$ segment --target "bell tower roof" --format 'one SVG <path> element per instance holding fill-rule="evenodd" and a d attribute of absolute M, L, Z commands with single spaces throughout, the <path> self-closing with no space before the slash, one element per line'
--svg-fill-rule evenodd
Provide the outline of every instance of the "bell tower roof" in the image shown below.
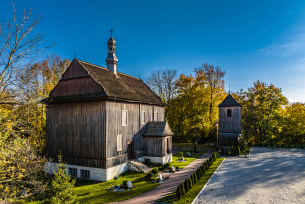
<path fill-rule="evenodd" d="M 241 106 L 231 95 L 230 93 L 218 106 L 219 107 L 234 107 Z"/>

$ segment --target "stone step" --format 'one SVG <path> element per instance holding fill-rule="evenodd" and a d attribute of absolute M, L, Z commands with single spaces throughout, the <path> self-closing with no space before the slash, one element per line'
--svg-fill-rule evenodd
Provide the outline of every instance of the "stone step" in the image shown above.
<path fill-rule="evenodd" d="M 128 162 L 140 171 L 144 173 L 147 173 L 152 171 L 145 165 L 145 164 L 135 161 L 130 161 Z"/>

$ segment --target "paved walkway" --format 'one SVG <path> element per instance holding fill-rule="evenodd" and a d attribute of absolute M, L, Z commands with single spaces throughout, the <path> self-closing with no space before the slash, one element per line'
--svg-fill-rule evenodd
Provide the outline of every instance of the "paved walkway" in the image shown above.
<path fill-rule="evenodd" d="M 169 178 L 160 185 L 153 190 L 147 192 L 131 199 L 119 202 L 115 202 L 115 203 L 126 204 L 138 204 L 151 203 L 155 203 L 158 199 L 162 198 L 176 190 L 177 186 L 181 183 L 187 178 L 195 171 L 196 171 L 198 167 L 204 163 L 214 152 L 210 151 L 209 151 L 203 155 L 192 162 L 184 168 L 179 171 L 176 171 L 176 173 L 171 174 L 170 178 Z"/>
<path fill-rule="evenodd" d="M 199 196 L 193 203 L 196 204 L 204 203 L 223 204 L 223 203 L 230 204 L 249 204 L 247 203 L 256 204 L 260 203 L 263 204 L 279 204 L 296 203 L 305 204 L 305 150 L 277 148 L 256 147 L 251 149 L 250 158 L 243 158 L 233 157 L 225 159 L 218 169 L 211 178 L 209 182 L 203 189 Z"/>

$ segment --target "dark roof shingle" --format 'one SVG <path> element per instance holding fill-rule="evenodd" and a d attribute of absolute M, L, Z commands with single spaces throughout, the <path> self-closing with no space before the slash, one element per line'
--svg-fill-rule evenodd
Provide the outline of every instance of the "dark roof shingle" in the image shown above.
<path fill-rule="evenodd" d="M 230 94 L 222 101 L 223 102 L 219 104 L 218 107 L 232 107 L 241 106 Z"/>
<path fill-rule="evenodd" d="M 162 137 L 169 136 L 173 135 L 173 133 L 170 128 L 167 122 L 166 121 L 164 122 L 148 122 L 147 127 L 146 125 L 145 133 L 144 131 L 143 136 L 158 136 Z"/>
<path fill-rule="evenodd" d="M 141 79 L 131 76 L 118 72 L 116 75 L 108 69 L 100 66 L 94 65 L 77 59 L 73 59 L 79 63 L 98 84 L 102 86 L 105 92 L 99 94 L 95 94 L 96 98 L 97 97 L 102 94 L 104 98 L 117 100 L 137 102 L 162 105 L 167 105 L 167 103 L 163 102 L 161 98 L 154 93 Z M 56 99 L 61 101 L 63 97 L 57 97 L 55 98 L 49 97 L 47 101 L 51 99 L 54 101 Z M 79 99 L 83 99 L 83 96 L 79 96 Z M 77 96 L 73 97 L 77 99 Z"/>

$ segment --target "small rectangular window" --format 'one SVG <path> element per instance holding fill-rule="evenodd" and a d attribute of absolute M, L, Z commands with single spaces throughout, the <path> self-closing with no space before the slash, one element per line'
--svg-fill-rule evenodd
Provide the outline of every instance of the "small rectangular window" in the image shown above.
<path fill-rule="evenodd" d="M 81 170 L 81 178 L 86 179 L 90 179 L 90 171 L 88 170 Z"/>
<path fill-rule="evenodd" d="M 158 113 L 156 112 L 154 112 L 154 121 L 157 122 L 158 120 Z"/>
<path fill-rule="evenodd" d="M 145 124 L 145 111 L 142 111 L 141 114 L 141 124 Z"/>
<path fill-rule="evenodd" d="M 123 144 L 122 138 L 122 134 L 118 134 L 120 135 L 117 135 L 117 151 L 122 151 L 123 149 L 123 147 L 122 142 Z"/>
<path fill-rule="evenodd" d="M 165 149 L 165 153 L 168 153 L 168 138 L 165 138 L 165 145 L 164 143 Z"/>
<path fill-rule="evenodd" d="M 71 175 L 71 177 L 77 177 L 77 169 L 73 168 L 69 168 L 69 175 Z"/>
<path fill-rule="evenodd" d="M 232 110 L 231 109 L 227 109 L 227 117 L 232 117 Z"/>
<path fill-rule="evenodd" d="M 126 110 L 122 110 L 122 126 L 127 126 L 128 122 L 128 111 Z"/>

